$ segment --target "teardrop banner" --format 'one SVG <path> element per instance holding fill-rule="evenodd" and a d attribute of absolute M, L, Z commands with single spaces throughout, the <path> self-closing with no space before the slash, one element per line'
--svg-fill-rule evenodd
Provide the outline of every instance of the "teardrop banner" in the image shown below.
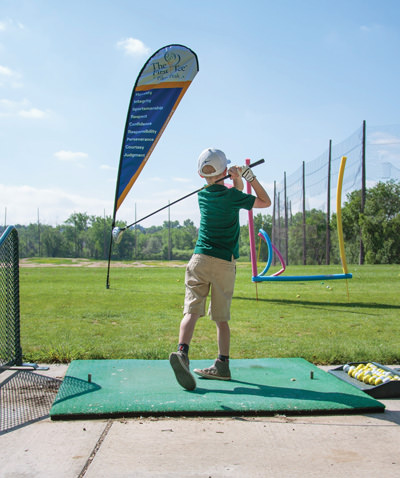
<path fill-rule="evenodd" d="M 177 44 L 172 44 L 159 49 L 147 60 L 139 74 L 133 89 L 128 110 L 121 150 L 114 205 L 112 227 L 114 229 L 117 212 L 148 160 L 162 134 L 188 88 L 199 70 L 197 55 L 190 49 L 185 46 Z M 109 274 L 112 246 L 112 241 L 110 238 L 107 279 L 107 288 L 109 288 Z"/>

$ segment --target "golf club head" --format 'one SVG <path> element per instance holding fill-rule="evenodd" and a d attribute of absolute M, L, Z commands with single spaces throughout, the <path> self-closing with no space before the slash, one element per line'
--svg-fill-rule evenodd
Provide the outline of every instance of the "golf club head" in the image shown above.
<path fill-rule="evenodd" d="M 118 227 L 114 227 L 112 231 L 112 236 L 115 243 L 117 244 L 121 241 L 123 232 L 125 230 Z"/>

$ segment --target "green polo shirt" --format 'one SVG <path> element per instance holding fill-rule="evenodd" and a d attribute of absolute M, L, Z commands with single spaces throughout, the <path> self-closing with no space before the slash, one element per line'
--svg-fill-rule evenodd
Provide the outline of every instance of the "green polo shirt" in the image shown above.
<path fill-rule="evenodd" d="M 193 253 L 204 254 L 225 260 L 230 261 L 239 257 L 239 238 L 240 232 L 239 213 L 240 209 L 251 210 L 255 201 L 255 196 L 244 193 L 233 187 L 229 188 L 218 184 L 214 184 L 204 189 L 198 193 L 198 199 L 201 215 L 200 228 L 197 242 Z"/>

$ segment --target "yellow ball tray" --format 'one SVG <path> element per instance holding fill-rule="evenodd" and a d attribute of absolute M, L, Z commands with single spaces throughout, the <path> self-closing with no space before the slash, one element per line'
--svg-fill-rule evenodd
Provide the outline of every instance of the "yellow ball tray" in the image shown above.
<path fill-rule="evenodd" d="M 376 385 L 369 385 L 350 376 L 342 369 L 346 364 L 334 369 L 329 370 L 330 373 L 343 380 L 353 385 L 374 398 L 396 398 L 400 397 L 400 381 L 392 381 Z M 349 362 L 348 365 L 353 366 L 351 365 L 357 366 L 360 364 L 365 364 L 370 363 L 392 374 L 400 377 L 400 369 L 394 369 L 375 362 Z"/>

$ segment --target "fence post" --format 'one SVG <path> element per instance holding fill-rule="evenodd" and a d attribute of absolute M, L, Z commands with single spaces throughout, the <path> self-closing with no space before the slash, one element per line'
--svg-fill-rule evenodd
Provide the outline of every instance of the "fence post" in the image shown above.
<path fill-rule="evenodd" d="M 364 213 L 365 202 L 366 198 L 366 122 L 364 119 L 363 124 L 362 149 L 362 175 L 361 182 L 362 180 L 361 189 L 361 207 L 360 214 Z M 362 231 L 361 229 L 360 245 L 359 264 L 362 265 L 364 264 L 364 258 L 365 254 L 363 241 L 362 238 Z"/>
<path fill-rule="evenodd" d="M 307 250 L 306 249 L 306 221 L 305 200 L 305 163 L 303 160 L 302 167 L 302 175 L 303 203 L 302 207 L 303 211 L 302 210 L 303 216 L 303 265 L 306 265 Z"/>
<path fill-rule="evenodd" d="M 285 258 L 287 266 L 289 264 L 288 257 L 288 216 L 287 195 L 286 176 L 286 172 L 284 172 L 284 211 L 285 231 Z"/>
<path fill-rule="evenodd" d="M 13 226 L 9 226 L 0 237 L 0 344 L 0 372 L 3 367 L 18 365 L 22 366 L 22 353 L 20 337 L 20 304 L 19 281 L 19 239 L 17 229 Z"/>
<path fill-rule="evenodd" d="M 168 261 L 170 261 L 172 257 L 171 250 L 172 249 L 171 244 L 171 228 L 170 211 L 170 207 L 168 207 Z M 170 204 L 170 201 L 168 201 L 168 204 Z"/>
<path fill-rule="evenodd" d="M 278 249 L 281 250 L 281 233 L 280 210 L 280 192 L 278 192 L 277 200 L 278 210 L 278 218 L 277 216 L 278 222 L 277 221 L 278 226 Z"/>
<path fill-rule="evenodd" d="M 272 243 L 275 244 L 276 242 L 276 182 L 274 179 L 274 193 L 273 208 L 272 227 Z M 276 262 L 275 253 L 273 256 L 273 261 L 272 263 L 274 267 L 276 264 Z"/>

